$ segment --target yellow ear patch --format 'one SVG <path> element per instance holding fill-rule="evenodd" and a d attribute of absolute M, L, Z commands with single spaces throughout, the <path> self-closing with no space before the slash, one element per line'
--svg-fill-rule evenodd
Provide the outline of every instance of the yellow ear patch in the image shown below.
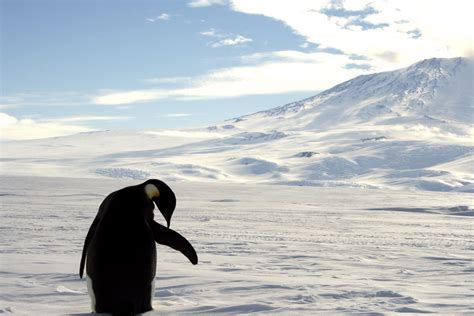
<path fill-rule="evenodd" d="M 156 186 L 152 184 L 147 184 L 145 187 L 145 192 L 150 200 L 155 197 L 159 197 L 160 195 L 160 193 Z"/>

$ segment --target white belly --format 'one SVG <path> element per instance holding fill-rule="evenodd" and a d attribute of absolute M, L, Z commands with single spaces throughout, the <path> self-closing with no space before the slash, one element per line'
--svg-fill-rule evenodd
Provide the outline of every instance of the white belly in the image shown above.
<path fill-rule="evenodd" d="M 155 289 L 155 278 L 154 278 L 151 285 L 151 290 L 150 301 L 150 305 L 153 309 L 153 301 Z"/>
<path fill-rule="evenodd" d="M 92 280 L 88 275 L 86 271 L 86 278 L 88 294 L 89 294 L 91 301 L 91 305 L 92 313 L 95 313 L 96 311 L 96 303 L 95 294 L 93 290 L 92 281 Z"/>

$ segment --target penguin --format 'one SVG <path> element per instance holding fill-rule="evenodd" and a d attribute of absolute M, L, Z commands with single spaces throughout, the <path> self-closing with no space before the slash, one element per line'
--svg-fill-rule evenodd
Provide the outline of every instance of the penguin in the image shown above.
<path fill-rule="evenodd" d="M 80 265 L 79 276 L 83 277 L 85 266 L 88 291 L 91 298 L 92 312 L 103 313 L 110 313 L 114 315 L 134 315 L 152 310 L 152 304 L 157 257 L 155 242 L 172 248 L 184 254 L 193 265 L 198 264 L 198 258 L 195 250 L 188 240 L 175 231 L 169 228 L 172 215 L 176 205 L 176 199 L 175 195 L 169 186 L 160 180 L 153 179 L 135 186 L 130 186 L 114 192 L 107 196 L 101 204 L 97 214 L 88 232 L 84 243 Z M 167 222 L 166 227 L 154 221 L 154 211 L 155 204 Z"/>

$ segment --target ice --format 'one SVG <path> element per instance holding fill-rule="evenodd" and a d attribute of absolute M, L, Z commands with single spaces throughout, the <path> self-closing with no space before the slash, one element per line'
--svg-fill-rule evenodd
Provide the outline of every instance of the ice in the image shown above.
<path fill-rule="evenodd" d="M 171 227 L 186 236 L 197 250 L 201 262 L 193 267 L 181 254 L 158 244 L 158 263 L 153 312 L 146 315 L 211 313 L 226 314 L 363 314 L 380 315 L 400 313 L 426 313 L 472 315 L 474 236 L 472 217 L 473 203 L 472 196 L 465 193 L 438 193 L 418 191 L 396 191 L 377 189 L 304 187 L 225 183 L 224 184 L 181 182 L 168 182 L 177 195 L 177 206 Z M 0 311 L 7 314 L 20 315 L 86 315 L 91 311 L 85 280 L 78 277 L 79 263 L 83 241 L 100 203 L 108 193 L 139 181 L 132 179 L 99 179 L 20 177 L 4 176 L 0 185 L 2 223 L 0 285 Z M 160 220 L 159 212 L 155 219 Z"/>

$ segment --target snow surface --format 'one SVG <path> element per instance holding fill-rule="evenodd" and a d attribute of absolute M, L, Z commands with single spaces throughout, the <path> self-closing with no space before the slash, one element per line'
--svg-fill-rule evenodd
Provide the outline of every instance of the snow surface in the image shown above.
<path fill-rule="evenodd" d="M 177 181 L 252 183 L 316 186 L 381 188 L 440 191 L 474 192 L 474 143 L 473 60 L 464 58 L 425 60 L 400 70 L 361 76 L 340 84 L 313 97 L 269 110 L 233 119 L 214 126 L 183 130 L 109 131 L 85 133 L 64 137 L 26 141 L 2 142 L 2 174 L 6 175 L 146 179 L 152 175 L 161 179 Z"/>
<path fill-rule="evenodd" d="M 163 246 L 158 246 L 158 264 L 154 302 L 155 310 L 146 315 L 199 313 L 338 314 L 383 315 L 432 313 L 444 315 L 474 315 L 474 236 L 473 224 L 474 206 L 472 195 L 464 193 L 408 192 L 378 189 L 299 187 L 250 184 L 181 182 L 169 182 L 177 196 L 178 203 L 171 226 L 189 239 L 198 252 L 200 263 L 194 267 L 180 254 Z M 19 315 L 88 315 L 90 304 L 85 280 L 78 277 L 79 264 L 83 241 L 100 203 L 108 193 L 131 184 L 137 184 L 137 180 L 28 177 L 4 176 L 0 184 L 1 212 L 0 313 Z M 352 170 L 343 163 L 344 169 Z"/>

